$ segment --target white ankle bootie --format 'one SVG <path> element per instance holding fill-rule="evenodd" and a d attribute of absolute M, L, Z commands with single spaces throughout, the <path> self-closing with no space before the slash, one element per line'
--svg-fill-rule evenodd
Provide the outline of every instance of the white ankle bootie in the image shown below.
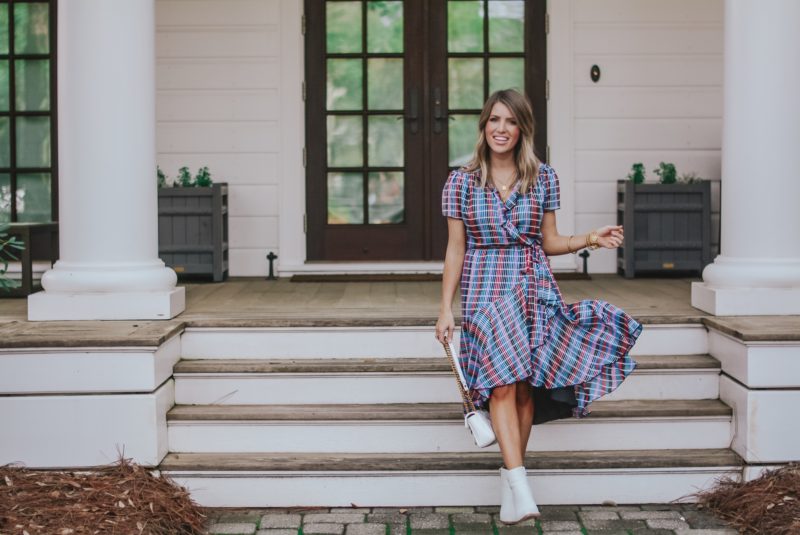
<path fill-rule="evenodd" d="M 540 513 L 532 495 L 527 478 L 525 466 L 521 466 L 508 470 L 507 479 L 510 486 L 514 513 L 512 521 L 503 523 L 516 523 L 531 518 L 539 517 Z"/>
<path fill-rule="evenodd" d="M 516 521 L 516 514 L 514 508 L 513 498 L 511 488 L 508 479 L 508 470 L 503 467 L 500 468 L 501 490 L 501 504 L 499 516 L 501 522 L 506 523 L 512 523 Z"/>

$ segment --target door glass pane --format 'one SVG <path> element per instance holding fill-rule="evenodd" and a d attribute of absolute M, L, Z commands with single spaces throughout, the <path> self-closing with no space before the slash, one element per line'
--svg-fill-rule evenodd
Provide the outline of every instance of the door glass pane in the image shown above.
<path fill-rule="evenodd" d="M 50 167 L 50 117 L 18 117 L 16 130 L 17 162 L 17 167 Z"/>
<path fill-rule="evenodd" d="M 0 167 L 10 167 L 10 119 L 7 117 L 0 117 Z"/>
<path fill-rule="evenodd" d="M 460 109 L 481 108 L 483 104 L 483 58 L 449 58 L 448 63 L 448 105 L 450 109 Z"/>
<path fill-rule="evenodd" d="M 47 3 L 16 3 L 14 7 L 14 42 L 15 52 L 19 54 L 45 54 L 49 52 L 49 8 Z"/>
<path fill-rule="evenodd" d="M 488 2 L 489 14 L 489 52 L 524 52 L 524 1 L 519 0 L 511 1 L 493 1 Z"/>
<path fill-rule="evenodd" d="M 0 173 L 0 223 L 6 223 L 10 222 L 11 214 L 11 194 L 10 175 L 6 173 Z"/>
<path fill-rule="evenodd" d="M 326 2 L 326 44 L 328 53 L 356 53 L 362 51 L 362 4 L 358 1 L 350 2 Z"/>
<path fill-rule="evenodd" d="M 372 58 L 367 60 L 368 68 L 368 108 L 374 110 L 403 109 L 403 59 Z"/>
<path fill-rule="evenodd" d="M 50 104 L 50 60 L 16 60 L 15 65 L 16 109 L 22 111 L 48 111 Z"/>
<path fill-rule="evenodd" d="M 483 52 L 484 35 L 483 28 L 485 14 L 484 13 L 484 1 L 456 1 L 450 0 L 447 5 L 448 51 L 453 52 Z"/>
<path fill-rule="evenodd" d="M 17 211 L 18 221 L 23 222 L 42 222 L 51 220 L 51 182 L 49 173 L 33 173 L 29 174 L 17 174 Z"/>
<path fill-rule="evenodd" d="M 362 108 L 363 101 L 362 96 L 362 59 L 327 59 L 327 81 L 326 104 L 328 110 L 357 110 Z"/>
<path fill-rule="evenodd" d="M 490 82 L 489 80 L 490 93 L 502 89 L 514 88 L 522 92 L 525 90 L 524 75 L 524 62 L 523 58 L 492 58 L 489 61 Z"/>
<path fill-rule="evenodd" d="M 477 128 L 479 115 L 475 114 L 465 115 L 455 114 L 450 116 L 449 123 L 449 166 L 456 167 L 464 164 L 471 159 L 478 134 Z"/>
<path fill-rule="evenodd" d="M 0 111 L 9 111 L 10 102 L 9 79 L 9 61 L 3 59 L 0 63 Z"/>
<path fill-rule="evenodd" d="M 373 53 L 403 53 L 403 3 L 399 1 L 369 1 L 367 5 L 367 51 Z"/>
<path fill-rule="evenodd" d="M 370 167 L 402 167 L 404 163 L 404 152 L 403 137 L 404 123 L 401 116 L 369 116 L 368 121 L 368 161 Z"/>
<path fill-rule="evenodd" d="M 368 182 L 369 224 L 403 223 L 404 219 L 404 177 L 402 172 L 370 172 Z"/>
<path fill-rule="evenodd" d="M 363 141 L 363 128 L 361 116 L 340 116 L 332 115 L 327 117 L 327 147 L 328 167 L 360 167 L 363 163 L 362 145 Z"/>
<path fill-rule="evenodd" d="M 8 12 L 9 6 L 6 4 L 0 4 L 0 54 L 9 54 L 9 19 Z"/>
<path fill-rule="evenodd" d="M 362 224 L 364 219 L 363 200 L 363 175 L 359 173 L 338 173 L 334 172 L 327 174 L 328 224 Z"/>

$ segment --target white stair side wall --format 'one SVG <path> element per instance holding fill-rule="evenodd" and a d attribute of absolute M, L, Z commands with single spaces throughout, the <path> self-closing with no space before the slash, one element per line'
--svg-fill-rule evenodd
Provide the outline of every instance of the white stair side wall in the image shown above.
<path fill-rule="evenodd" d="M 365 453 L 406 452 L 467 452 L 478 450 L 462 421 L 347 421 L 337 422 L 275 421 L 263 422 L 169 421 L 169 451 L 186 453 L 289 452 Z M 557 451 L 568 447 L 575 451 L 728 448 L 731 440 L 731 417 L 676 417 L 672 418 L 632 418 L 553 422 L 534 427 L 528 444 L 529 451 Z M 486 449 L 499 451 L 498 445 Z"/>
<path fill-rule="evenodd" d="M 752 388 L 800 388 L 800 341 L 743 341 L 711 328 L 708 333 L 709 345 L 709 353 L 721 362 L 723 372 L 745 385 Z"/>
<path fill-rule="evenodd" d="M 182 337 L 183 357 L 188 359 L 259 358 L 311 358 L 426 357 L 444 355 L 442 347 L 435 338 L 433 326 L 415 327 L 333 327 L 297 328 L 187 328 Z M 645 325 L 630 353 L 632 357 L 636 355 L 705 354 L 708 348 L 706 330 L 701 324 L 687 324 L 649 325 Z M 458 335 L 453 344 L 458 348 Z"/>
<path fill-rule="evenodd" d="M 191 491 L 193 499 L 208 507 L 265 507 L 320 506 L 334 507 L 367 506 L 448 506 L 497 505 L 500 492 L 498 472 L 494 471 L 465 471 L 457 472 L 421 472 L 417 473 L 389 472 L 338 473 L 334 472 L 304 473 L 252 473 L 242 472 L 208 473 L 165 472 L 174 480 Z M 611 499 L 619 504 L 666 503 L 673 501 L 693 501 L 688 495 L 698 490 L 710 488 L 718 477 L 729 476 L 737 479 L 741 477 L 741 467 L 691 469 L 672 468 L 666 469 L 584 470 L 528 470 L 529 478 L 535 500 L 542 505 L 599 504 Z"/>

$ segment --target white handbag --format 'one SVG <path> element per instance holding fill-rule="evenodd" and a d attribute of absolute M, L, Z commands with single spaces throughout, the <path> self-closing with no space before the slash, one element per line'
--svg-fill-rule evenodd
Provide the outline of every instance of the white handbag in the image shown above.
<path fill-rule="evenodd" d="M 462 402 L 466 412 L 465 417 L 465 425 L 470 431 L 477 446 L 482 448 L 487 447 L 496 443 L 496 437 L 492 427 L 488 411 L 476 409 L 469 395 L 467 384 L 460 366 L 456 359 L 454 347 L 451 342 L 443 343 L 444 349 L 457 380 L 459 390 L 462 396 Z"/>

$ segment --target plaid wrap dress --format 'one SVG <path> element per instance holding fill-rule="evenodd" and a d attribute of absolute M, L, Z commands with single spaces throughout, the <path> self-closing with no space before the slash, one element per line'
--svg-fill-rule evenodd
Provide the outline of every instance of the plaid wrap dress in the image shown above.
<path fill-rule="evenodd" d="M 601 300 L 585 300 L 565 304 L 542 248 L 541 222 L 544 210 L 557 210 L 560 206 L 560 189 L 557 175 L 550 165 L 542 163 L 535 187 L 525 194 L 516 187 L 504 203 L 496 189 L 479 187 L 479 172 L 451 171 L 442 192 L 442 214 L 463 220 L 466 230 L 466 249 L 461 278 L 462 315 L 459 358 L 474 404 L 487 409 L 492 388 L 525 380 L 533 386 L 534 425 L 567 417 L 581 418 L 589 414 L 587 407 L 594 400 L 616 389 L 637 365 L 627 354 L 642 331 L 642 325 L 615 305 Z"/>

